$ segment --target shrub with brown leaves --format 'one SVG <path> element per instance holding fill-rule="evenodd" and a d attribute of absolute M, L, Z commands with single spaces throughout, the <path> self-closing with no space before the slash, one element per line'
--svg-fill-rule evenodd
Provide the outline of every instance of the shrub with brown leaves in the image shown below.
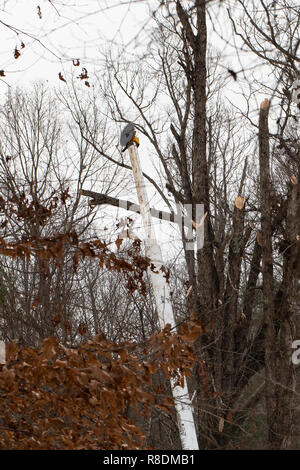
<path fill-rule="evenodd" d="M 188 342 L 192 343 L 202 329 L 194 322 L 190 322 L 181 334 L 175 335 L 171 333 L 169 324 L 162 332 L 153 336 L 143 345 L 125 343 L 121 345 L 108 341 L 102 334 L 97 335 L 94 339 L 75 348 L 65 347 L 54 336 L 42 342 L 39 349 L 21 348 L 14 342 L 7 345 L 7 360 L 5 365 L 1 366 L 0 377 L 0 449 L 45 449 L 49 450 L 66 449 L 100 449 L 104 450 L 141 449 L 145 447 L 145 437 L 134 421 L 128 418 L 126 411 L 129 406 L 134 407 L 136 416 L 146 416 L 152 406 L 156 407 L 170 413 L 175 405 L 170 397 L 151 391 L 152 378 L 161 368 L 167 377 L 178 377 L 178 383 L 182 383 L 182 374 L 190 376 L 194 358 L 193 349 Z"/>

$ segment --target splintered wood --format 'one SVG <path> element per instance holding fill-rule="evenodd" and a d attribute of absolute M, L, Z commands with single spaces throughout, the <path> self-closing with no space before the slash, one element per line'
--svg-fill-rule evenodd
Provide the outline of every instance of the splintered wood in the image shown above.
<path fill-rule="evenodd" d="M 5 364 L 6 362 L 6 350 L 5 343 L 4 341 L 0 341 L 0 364 Z"/>

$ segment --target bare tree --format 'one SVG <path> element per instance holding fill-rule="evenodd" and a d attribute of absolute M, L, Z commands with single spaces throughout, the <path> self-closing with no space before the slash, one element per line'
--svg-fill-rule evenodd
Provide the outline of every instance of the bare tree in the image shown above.
<path fill-rule="evenodd" d="M 289 343 L 292 333 L 291 322 L 297 308 L 295 301 L 297 290 L 297 217 L 291 217 L 298 212 L 298 171 L 296 161 L 297 144 L 294 150 L 294 167 L 287 164 L 292 182 L 274 190 L 275 173 L 280 168 L 268 166 L 270 152 L 278 159 L 278 144 L 288 152 L 289 147 L 283 137 L 283 130 L 289 128 L 287 117 L 292 106 L 291 100 L 277 109 L 284 120 L 277 135 L 269 131 L 266 108 L 256 109 L 256 119 L 244 111 L 239 121 L 237 112 L 224 105 L 220 97 L 225 67 L 218 67 L 218 54 L 207 48 L 207 10 L 212 7 L 201 0 L 197 0 L 187 7 L 178 0 L 163 6 L 162 15 L 156 14 L 156 26 L 147 58 L 137 63 L 125 59 L 122 65 L 111 56 L 107 58 L 107 76 L 98 84 L 114 122 L 135 122 L 138 131 L 148 138 L 158 162 L 159 185 L 154 186 L 163 203 L 172 211 L 175 204 L 205 205 L 204 247 L 195 254 L 186 248 L 187 234 L 182 231 L 188 283 L 192 288 L 185 300 L 189 314 L 196 314 L 203 328 L 203 333 L 196 347 L 199 359 L 195 371 L 194 387 L 197 392 L 197 414 L 200 446 L 216 448 L 233 445 L 238 434 L 241 444 L 249 429 L 249 411 L 258 405 L 264 411 L 264 372 L 266 376 L 269 443 L 272 448 L 286 447 L 289 443 L 293 378 L 289 355 Z M 292 15 L 297 23 L 294 9 L 281 4 L 281 15 L 287 15 L 286 28 L 280 30 L 282 45 L 270 26 L 267 37 L 259 26 L 263 20 L 257 8 L 258 21 L 243 21 L 244 29 L 248 25 L 261 35 L 262 52 L 256 54 L 283 77 L 295 78 L 297 57 L 296 22 L 291 26 L 288 19 Z M 254 125 L 254 134 L 243 133 L 242 125 Z M 256 53 L 251 44 L 252 37 L 248 31 L 244 39 L 251 51 Z M 84 137 L 92 141 L 87 125 L 82 130 Z M 262 5 L 268 23 L 271 19 L 268 7 Z M 232 11 L 229 11 L 230 20 L 239 35 Z M 273 40 L 274 50 L 269 53 L 266 44 Z M 277 138 L 277 144 L 270 146 L 270 138 Z M 283 243 L 278 255 L 276 243 Z M 280 98 L 280 88 L 275 86 L 276 93 Z M 250 152 L 254 154 L 254 161 L 247 156 Z M 290 240 L 285 246 L 281 239 Z M 103 155 L 101 145 L 96 148 Z M 246 14 L 246 4 L 241 2 Z M 290 245 L 295 251 L 291 256 Z M 169 193 L 166 198 L 165 185 Z"/>
<path fill-rule="evenodd" d="M 37 84 L 31 93 L 19 90 L 9 96 L 1 112 L 1 148 L 0 152 L 1 182 L 2 237 L 11 241 L 19 241 L 38 240 L 42 238 L 61 237 L 75 230 L 78 237 L 84 236 L 86 240 L 97 235 L 97 230 L 90 225 L 100 217 L 82 201 L 80 191 L 85 181 L 95 181 L 106 190 L 117 184 L 108 169 L 109 163 L 100 161 L 94 149 L 73 130 L 66 126 L 67 114 L 62 118 L 62 109 L 59 110 L 57 101 L 43 85 Z M 9 260 L 4 257 L 1 261 L 3 272 L 3 285 L 7 292 L 2 304 L 2 334 L 5 340 L 20 339 L 26 344 L 36 344 L 43 338 L 56 334 L 62 335 L 62 339 L 71 341 L 76 337 L 78 325 L 86 319 L 83 308 L 79 301 L 81 288 L 82 273 L 74 270 L 73 250 L 62 245 L 59 261 L 52 264 L 45 258 L 31 256 Z M 102 131 L 101 123 L 97 120 L 94 135 Z"/>

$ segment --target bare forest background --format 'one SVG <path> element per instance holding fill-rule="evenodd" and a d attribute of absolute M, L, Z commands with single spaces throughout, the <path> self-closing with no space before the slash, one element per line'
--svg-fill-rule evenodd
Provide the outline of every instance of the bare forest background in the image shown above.
<path fill-rule="evenodd" d="M 157 0 L 149 3 L 149 12 L 142 30 L 137 31 L 134 45 L 109 44 L 93 64 L 81 57 L 60 56 L 57 85 L 32 79 L 32 84 L 11 86 L 9 70 L 1 64 L 0 79 L 7 92 L 0 97 L 0 338 L 7 344 L 7 360 L 0 370 L 0 448 L 35 449 L 135 448 L 180 449 L 180 442 L 168 380 L 169 374 L 187 374 L 200 449 L 300 449 L 298 367 L 291 362 L 293 341 L 300 338 L 300 145 L 299 140 L 300 80 L 300 9 L 295 0 Z M 133 121 L 143 144 L 139 149 L 154 207 L 172 213 L 177 206 L 204 204 L 204 247 L 198 251 L 189 251 L 184 230 L 165 258 L 178 332 L 160 331 L 147 269 L 152 269 L 144 253 L 141 231 L 135 236 L 134 222 L 141 226 L 140 215 L 115 210 L 119 198 L 137 202 L 129 159 L 119 146 L 119 129 Z M 17 62 L 30 51 L 30 41 L 51 52 L 51 44 L 30 32 L 17 29 L 12 22 L 0 21 L 0 28 L 15 38 L 16 44 L 10 55 Z M 49 7 L 59 18 L 69 5 L 54 0 L 34 6 L 37 17 L 44 20 Z M 156 221 L 167 244 L 170 230 Z M 109 9 L 108 4 L 97 1 L 98 11 Z M 133 12 L 137 2 L 119 2 L 120 7 L 128 4 Z M 1 1 L 0 19 L 9 2 Z M 96 192 L 91 199 L 82 190 Z M 128 228 L 129 238 L 121 236 Z"/>

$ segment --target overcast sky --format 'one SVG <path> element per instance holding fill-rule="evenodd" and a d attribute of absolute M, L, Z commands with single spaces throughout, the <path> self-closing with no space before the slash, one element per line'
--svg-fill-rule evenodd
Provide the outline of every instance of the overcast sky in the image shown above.
<path fill-rule="evenodd" d="M 49 84 L 62 87 L 68 86 L 59 80 L 58 75 L 60 71 L 66 79 L 71 71 L 80 73 L 83 66 L 89 70 L 91 86 L 95 78 L 94 71 L 98 69 L 103 57 L 103 53 L 112 48 L 119 51 L 125 47 L 126 51 L 130 50 L 134 54 L 146 47 L 149 41 L 149 34 L 152 24 L 151 13 L 158 4 L 158 0 L 67 0 L 55 1 L 52 5 L 49 0 L 0 0 L 0 6 L 4 5 L 0 17 L 2 23 L 0 27 L 0 69 L 4 70 L 6 76 L 0 81 L 0 91 L 2 100 L 9 88 L 13 89 L 15 85 L 30 86 L 34 80 L 47 80 Z M 220 2 L 214 2 L 209 13 L 214 22 L 209 22 L 209 43 L 221 52 L 223 63 L 237 71 L 241 65 L 237 55 L 227 42 L 232 40 L 228 19 L 225 23 L 225 12 L 219 9 Z M 239 106 L 244 105 L 240 94 L 243 81 L 241 74 L 237 83 L 229 76 L 225 66 L 224 75 L 228 84 L 225 92 L 229 100 Z M 144 155 L 148 153 L 147 143 L 141 138 L 142 164 L 145 170 L 145 162 L 149 161 Z M 74 67 L 72 59 L 80 59 L 80 67 Z M 21 54 L 15 59 L 15 47 Z M 146 171 L 151 172 L 149 165 Z"/>
<path fill-rule="evenodd" d="M 0 85 L 2 93 L 9 85 L 30 83 L 35 79 L 47 79 L 51 83 L 57 84 L 58 72 L 69 72 L 72 67 L 70 59 L 80 58 L 82 66 L 88 67 L 95 65 L 101 61 L 101 52 L 109 48 L 122 45 L 133 48 L 137 47 L 137 42 L 141 45 L 147 43 L 147 30 L 150 21 L 149 8 L 149 2 L 131 2 L 116 0 L 69 0 L 65 2 L 55 2 L 55 7 L 47 0 L 9 0 L 1 12 L 1 21 L 14 28 L 9 30 L 4 24 L 0 25 L 0 59 L 1 67 L 5 72 L 6 76 Z M 16 61 L 14 55 L 15 46 L 21 54 Z"/>

